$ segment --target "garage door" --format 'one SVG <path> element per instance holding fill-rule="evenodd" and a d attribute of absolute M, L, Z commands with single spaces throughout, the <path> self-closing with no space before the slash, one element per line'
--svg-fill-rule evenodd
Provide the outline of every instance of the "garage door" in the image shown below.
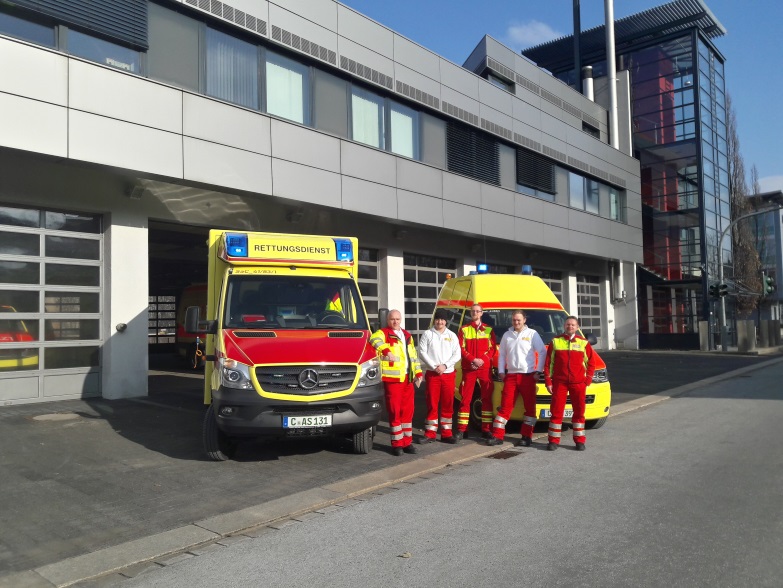
<path fill-rule="evenodd" d="M 100 395 L 100 349 L 103 342 L 102 315 L 103 255 L 101 217 L 84 213 L 6 206 L 0 205 L 0 402 L 17 403 L 94 396 Z"/>

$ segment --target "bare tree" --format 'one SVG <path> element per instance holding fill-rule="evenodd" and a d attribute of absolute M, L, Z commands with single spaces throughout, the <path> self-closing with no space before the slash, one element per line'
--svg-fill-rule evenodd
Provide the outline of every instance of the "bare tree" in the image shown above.
<path fill-rule="evenodd" d="M 759 299 L 757 293 L 761 292 L 761 264 L 758 252 L 754 218 L 737 222 L 732 232 L 733 258 L 732 262 L 734 279 L 740 293 L 737 297 L 736 308 L 738 317 L 748 317 L 757 307 Z M 748 197 L 749 191 L 746 179 L 744 160 L 740 150 L 740 143 L 737 127 L 737 121 L 731 98 L 728 94 L 726 98 L 728 115 L 727 142 L 729 169 L 731 215 L 733 219 L 755 211 Z M 758 171 L 753 178 L 754 190 L 758 183 Z"/>

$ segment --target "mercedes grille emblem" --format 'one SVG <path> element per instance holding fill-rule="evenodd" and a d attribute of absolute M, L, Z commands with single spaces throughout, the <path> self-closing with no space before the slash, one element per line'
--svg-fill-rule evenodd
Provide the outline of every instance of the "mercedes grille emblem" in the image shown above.
<path fill-rule="evenodd" d="M 318 385 L 319 381 L 318 373 L 312 369 L 306 369 L 299 373 L 298 380 L 299 384 L 301 388 L 309 390 L 314 388 Z"/>

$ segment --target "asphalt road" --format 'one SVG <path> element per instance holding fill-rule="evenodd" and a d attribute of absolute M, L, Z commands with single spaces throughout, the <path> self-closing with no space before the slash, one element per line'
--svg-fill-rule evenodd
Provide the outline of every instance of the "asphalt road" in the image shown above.
<path fill-rule="evenodd" d="M 298 493 L 408 463 L 416 457 L 395 458 L 389 452 L 388 428 L 383 422 L 370 455 L 352 455 L 348 447 L 316 440 L 244 442 L 234 461 L 219 463 L 206 461 L 201 445 L 201 423 L 204 412 L 201 383 L 197 374 L 159 371 L 150 373 L 150 394 L 147 398 L 116 400 L 88 399 L 3 407 L 0 413 L 0 492 L 9 508 L 0 509 L 0 585 L 6 575 L 73 558 L 174 529 L 207 518 L 273 502 Z M 639 396 L 665 390 L 769 358 L 732 355 L 636 352 L 606 352 L 616 407 Z M 437 443 L 421 448 L 424 459 L 435 456 L 453 446 Z M 420 393 L 414 423 L 418 436 L 423 425 L 424 403 Z M 593 435 L 598 439 L 616 426 L 614 419 Z M 170 368 L 161 358 L 152 358 L 151 366 L 160 370 Z M 518 427 L 512 426 L 510 438 L 516 438 Z"/>
<path fill-rule="evenodd" d="M 521 451 L 509 450 L 509 459 L 480 459 L 440 475 L 399 484 L 396 491 L 362 497 L 353 507 L 324 512 L 258 536 L 156 569 L 121 583 L 129 588 L 223 586 L 301 586 L 364 587 L 525 585 L 632 586 L 779 586 L 783 571 L 783 512 L 783 454 L 780 449 L 780 423 L 783 419 L 783 364 L 779 363 L 610 420 L 611 426 L 588 434 L 588 451 L 574 452 L 568 438 L 557 452 L 547 452 L 542 443 Z"/>

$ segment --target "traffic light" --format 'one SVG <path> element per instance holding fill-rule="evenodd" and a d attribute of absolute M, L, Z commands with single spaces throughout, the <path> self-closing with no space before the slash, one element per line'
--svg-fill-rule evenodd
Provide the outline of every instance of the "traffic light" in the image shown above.
<path fill-rule="evenodd" d="M 718 297 L 723 297 L 727 295 L 728 293 L 728 285 L 724 283 L 718 285 Z"/>
<path fill-rule="evenodd" d="M 711 284 L 708 289 L 710 298 L 715 299 L 719 298 L 718 293 L 718 285 L 716 284 Z"/>
<path fill-rule="evenodd" d="M 774 278 L 766 273 L 767 272 L 762 272 L 762 296 L 766 296 L 772 293 L 776 290 L 776 283 Z"/>

